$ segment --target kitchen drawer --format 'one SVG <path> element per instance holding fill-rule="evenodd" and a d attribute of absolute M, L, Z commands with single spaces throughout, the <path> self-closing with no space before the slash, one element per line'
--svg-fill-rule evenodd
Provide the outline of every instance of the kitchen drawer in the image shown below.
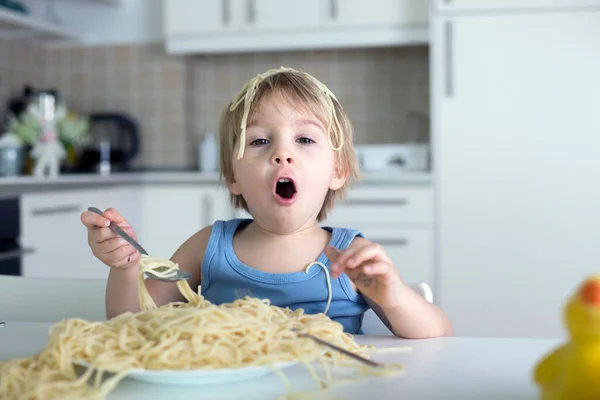
<path fill-rule="evenodd" d="M 385 250 L 404 281 L 412 283 L 425 282 L 433 288 L 435 276 L 434 269 L 434 230 L 426 228 L 398 229 L 374 228 L 367 228 L 362 231 L 368 241 L 380 244 Z"/>
<path fill-rule="evenodd" d="M 361 229 L 365 227 L 392 227 L 400 225 L 432 225 L 434 219 L 433 190 L 429 188 L 362 188 L 353 189 L 345 201 L 338 203 L 327 219 L 327 224 Z"/>
<path fill-rule="evenodd" d="M 96 206 L 103 210 L 109 207 L 114 207 L 130 216 L 130 211 L 138 207 L 127 206 L 131 202 L 135 202 L 134 191 L 103 187 L 98 189 L 53 191 L 25 194 L 21 196 L 21 246 L 32 249 L 32 253 L 23 258 L 22 275 L 27 277 L 48 278 L 106 278 L 110 269 L 95 258 L 88 244 L 86 227 L 81 223 L 80 215 L 89 206 Z"/>

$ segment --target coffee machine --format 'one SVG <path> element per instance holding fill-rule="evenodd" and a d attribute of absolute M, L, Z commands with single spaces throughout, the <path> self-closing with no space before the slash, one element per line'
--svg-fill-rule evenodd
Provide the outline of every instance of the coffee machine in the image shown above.
<path fill-rule="evenodd" d="M 80 149 L 78 159 L 72 171 L 78 173 L 99 173 L 104 174 L 112 172 L 125 172 L 131 170 L 131 164 L 140 151 L 139 125 L 133 117 L 123 113 L 93 113 L 88 115 L 90 123 L 89 133 L 90 139 L 89 144 Z"/>

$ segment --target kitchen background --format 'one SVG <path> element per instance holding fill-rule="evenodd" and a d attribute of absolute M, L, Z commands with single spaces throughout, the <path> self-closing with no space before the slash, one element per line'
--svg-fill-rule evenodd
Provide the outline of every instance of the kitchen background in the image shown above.
<path fill-rule="evenodd" d="M 281 65 L 306 70 L 327 84 L 343 104 L 354 124 L 357 144 L 375 144 L 411 142 L 428 142 L 428 132 L 418 118 L 429 114 L 428 46 L 391 48 L 306 51 L 263 52 L 248 54 L 189 56 L 167 55 L 162 43 L 89 47 L 79 46 L 63 49 L 46 49 L 38 45 L 20 41 L 0 40 L 0 102 L 4 105 L 10 96 L 19 95 L 24 84 L 29 84 L 36 88 L 57 88 L 71 110 L 80 113 L 107 111 L 124 112 L 134 117 L 139 123 L 142 146 L 134 167 L 193 168 L 197 163 L 196 146 L 207 131 L 216 132 L 220 113 L 227 103 L 252 76 Z"/>
<path fill-rule="evenodd" d="M 433 290 L 433 300 L 447 312 L 458 336 L 565 337 L 560 308 L 585 277 L 599 270 L 600 182 L 600 0 L 369 0 L 76 0 L 26 0 L 31 16 L 6 8 L 15 1 L 0 0 L 0 87 L 0 104 L 20 95 L 25 83 L 37 89 L 56 87 L 71 111 L 83 114 L 108 111 L 128 114 L 139 123 L 141 151 L 134 161 L 135 172 L 121 173 L 117 167 L 105 176 L 92 168 L 89 173 L 63 174 L 55 179 L 24 176 L 0 178 L 0 273 L 42 278 L 106 278 L 107 270 L 89 251 L 86 232 L 79 218 L 85 207 L 116 207 L 129 219 L 142 243 L 152 254 L 168 257 L 188 236 L 216 220 L 245 216 L 230 206 L 227 193 L 214 171 L 198 172 L 198 146 L 206 133 L 215 131 L 221 109 L 251 76 L 282 65 L 306 70 L 325 82 L 340 99 L 352 118 L 365 177 L 323 223 L 360 229 L 370 239 L 382 245 L 406 282 L 426 282 Z M 399 149 L 413 149 L 398 159 L 381 156 Z"/>

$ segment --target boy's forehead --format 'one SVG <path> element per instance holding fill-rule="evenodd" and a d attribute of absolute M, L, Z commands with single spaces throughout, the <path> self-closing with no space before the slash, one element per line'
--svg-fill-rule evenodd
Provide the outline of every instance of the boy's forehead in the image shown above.
<path fill-rule="evenodd" d="M 309 104 L 294 96 L 286 95 L 279 90 L 275 90 L 261 98 L 253 107 L 248 119 L 249 125 L 264 118 L 267 119 L 273 117 L 274 114 L 289 118 L 308 120 L 316 120 L 322 122 L 322 118 Z"/>

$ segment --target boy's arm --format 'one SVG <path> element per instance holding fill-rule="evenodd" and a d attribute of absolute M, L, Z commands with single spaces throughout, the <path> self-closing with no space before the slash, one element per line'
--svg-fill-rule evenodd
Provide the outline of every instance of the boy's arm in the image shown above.
<path fill-rule="evenodd" d="M 138 282 L 139 262 L 136 266 L 128 268 L 111 268 L 109 275 L 106 293 L 106 306 L 107 318 L 112 318 L 125 312 L 136 312 L 140 311 L 138 296 Z M 180 269 L 191 273 L 192 277 L 187 281 L 193 291 L 200 285 L 201 277 L 201 266 L 210 235 L 212 231 L 212 226 L 208 226 L 192 236 L 181 245 L 170 259 L 179 264 Z M 159 306 L 172 302 L 185 300 L 175 282 L 163 282 L 152 279 L 146 279 L 145 284 L 155 303 Z"/>
<path fill-rule="evenodd" d="M 393 309 L 384 309 L 363 294 L 361 294 L 367 303 L 391 332 L 396 336 L 404 338 L 426 338 L 444 336 L 453 336 L 453 329 L 449 321 L 441 309 L 435 305 L 429 302 L 404 283 L 401 290 L 398 294 L 401 298 L 400 305 Z"/>
<path fill-rule="evenodd" d="M 397 336 L 407 338 L 426 338 L 442 336 L 453 336 L 453 331 L 449 321 L 441 309 L 426 300 L 404 283 L 392 261 L 385 251 L 382 246 L 360 237 L 356 237 L 348 248 L 341 251 L 332 247 L 326 248 L 326 255 L 331 261 L 331 278 L 337 278 L 342 273 L 346 273 L 357 290 L 386 326 Z"/>

